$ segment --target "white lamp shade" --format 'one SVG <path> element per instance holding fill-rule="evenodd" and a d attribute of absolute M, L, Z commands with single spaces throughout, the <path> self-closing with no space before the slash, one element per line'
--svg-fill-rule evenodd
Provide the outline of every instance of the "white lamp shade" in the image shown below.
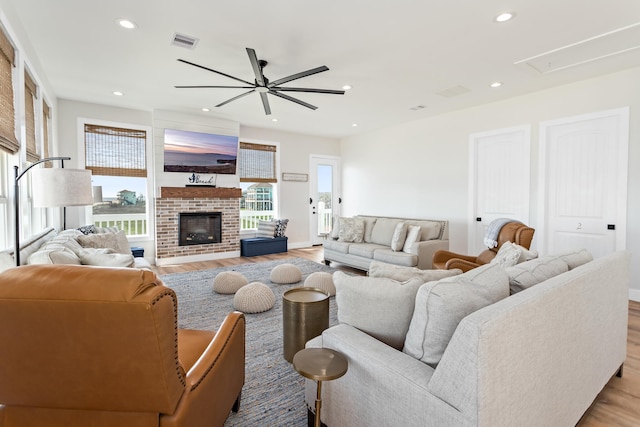
<path fill-rule="evenodd" d="M 91 171 L 82 169 L 50 168 L 39 168 L 33 170 L 33 202 L 35 207 L 53 207 L 76 206 L 84 206 L 93 204 L 93 200 L 91 180 Z"/>

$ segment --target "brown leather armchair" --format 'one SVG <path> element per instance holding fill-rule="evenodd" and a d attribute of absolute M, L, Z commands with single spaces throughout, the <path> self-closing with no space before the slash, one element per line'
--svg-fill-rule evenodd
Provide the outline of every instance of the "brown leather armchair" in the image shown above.
<path fill-rule="evenodd" d="M 69 265 L 30 265 L 10 269 L 0 275 L 0 427 L 75 427 L 154 426 L 177 427 L 222 426 L 232 409 L 237 412 L 245 376 L 245 319 L 243 313 L 233 312 L 228 315 L 217 332 L 177 329 L 177 297 L 152 271 Z"/>
<path fill-rule="evenodd" d="M 434 269 L 460 269 L 464 272 L 488 263 L 495 257 L 502 244 L 509 241 L 529 249 L 534 235 L 535 229 L 518 222 L 509 222 L 502 227 L 498 235 L 498 246 L 493 248 L 489 248 L 476 256 L 463 255 L 443 250 L 436 251 L 433 257 L 432 264 Z"/>

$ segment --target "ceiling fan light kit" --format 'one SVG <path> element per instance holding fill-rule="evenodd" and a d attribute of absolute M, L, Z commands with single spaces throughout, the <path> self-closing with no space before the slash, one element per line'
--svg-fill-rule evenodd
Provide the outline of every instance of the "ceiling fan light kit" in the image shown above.
<path fill-rule="evenodd" d="M 271 82 L 264 76 L 263 69 L 269 63 L 264 60 L 258 60 L 255 50 L 250 48 L 246 48 L 247 53 L 255 76 L 255 82 L 250 82 L 210 68 L 181 59 L 178 59 L 178 61 L 212 72 L 243 83 L 245 85 L 239 86 L 200 85 L 180 86 L 174 86 L 177 88 L 214 88 L 237 89 L 248 89 L 248 91 L 242 93 L 218 104 L 216 107 L 220 107 L 245 96 L 255 92 L 259 93 L 266 116 L 271 114 L 271 109 L 267 95 L 272 95 L 298 104 L 313 110 L 317 110 L 317 107 L 301 100 L 281 92 L 297 92 L 316 93 L 344 95 L 345 90 L 336 90 L 309 88 L 291 87 L 282 87 L 281 85 L 298 79 L 329 70 L 327 66 L 322 66 L 288 76 Z"/>

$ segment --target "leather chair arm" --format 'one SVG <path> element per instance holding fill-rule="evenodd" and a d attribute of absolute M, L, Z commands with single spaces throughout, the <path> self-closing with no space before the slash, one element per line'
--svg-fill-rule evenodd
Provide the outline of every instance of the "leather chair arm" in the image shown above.
<path fill-rule="evenodd" d="M 459 254 L 444 250 L 439 250 L 434 253 L 432 263 L 434 268 L 439 269 L 451 269 L 447 265 L 448 261 L 452 259 L 458 259 L 465 260 L 472 263 L 476 261 L 476 256 L 471 256 Z M 457 266 L 452 268 L 458 268 Z"/>
<path fill-rule="evenodd" d="M 478 267 L 482 265 L 466 259 L 453 258 L 446 262 L 445 266 L 447 270 L 456 269 L 462 269 L 463 273 Z"/>
<path fill-rule="evenodd" d="M 166 427 L 219 426 L 223 425 L 229 414 L 228 410 L 235 402 L 239 402 L 241 392 L 245 376 L 245 318 L 242 312 L 231 312 L 225 319 L 214 337 L 200 357 L 186 374 L 186 389 L 174 414 L 161 416 L 160 426 Z"/>

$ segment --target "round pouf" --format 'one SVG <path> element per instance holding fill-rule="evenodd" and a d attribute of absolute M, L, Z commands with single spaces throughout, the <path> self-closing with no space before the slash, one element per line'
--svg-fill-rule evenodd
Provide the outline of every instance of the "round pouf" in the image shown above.
<path fill-rule="evenodd" d="M 213 283 L 213 289 L 216 293 L 223 294 L 231 294 L 236 293 L 239 289 L 248 284 L 248 281 L 245 276 L 241 273 L 234 271 L 227 271 L 217 274 Z"/>
<path fill-rule="evenodd" d="M 234 308 L 244 313 L 258 313 L 270 310 L 274 306 L 275 300 L 275 296 L 272 290 L 265 284 L 258 282 L 253 282 L 245 286 L 244 286 L 237 291 L 234 297 Z"/>
<path fill-rule="evenodd" d="M 284 263 L 286 264 L 281 264 L 273 268 L 270 274 L 270 278 L 271 282 L 279 284 L 290 284 L 300 282 L 302 278 L 302 274 L 298 267 L 292 264 Z"/>
<path fill-rule="evenodd" d="M 332 279 L 332 274 L 327 272 L 314 272 L 309 275 L 306 279 L 304 283 L 304 287 L 310 287 L 319 289 L 325 292 L 330 296 L 334 296 L 336 292 L 336 289 Z"/>

